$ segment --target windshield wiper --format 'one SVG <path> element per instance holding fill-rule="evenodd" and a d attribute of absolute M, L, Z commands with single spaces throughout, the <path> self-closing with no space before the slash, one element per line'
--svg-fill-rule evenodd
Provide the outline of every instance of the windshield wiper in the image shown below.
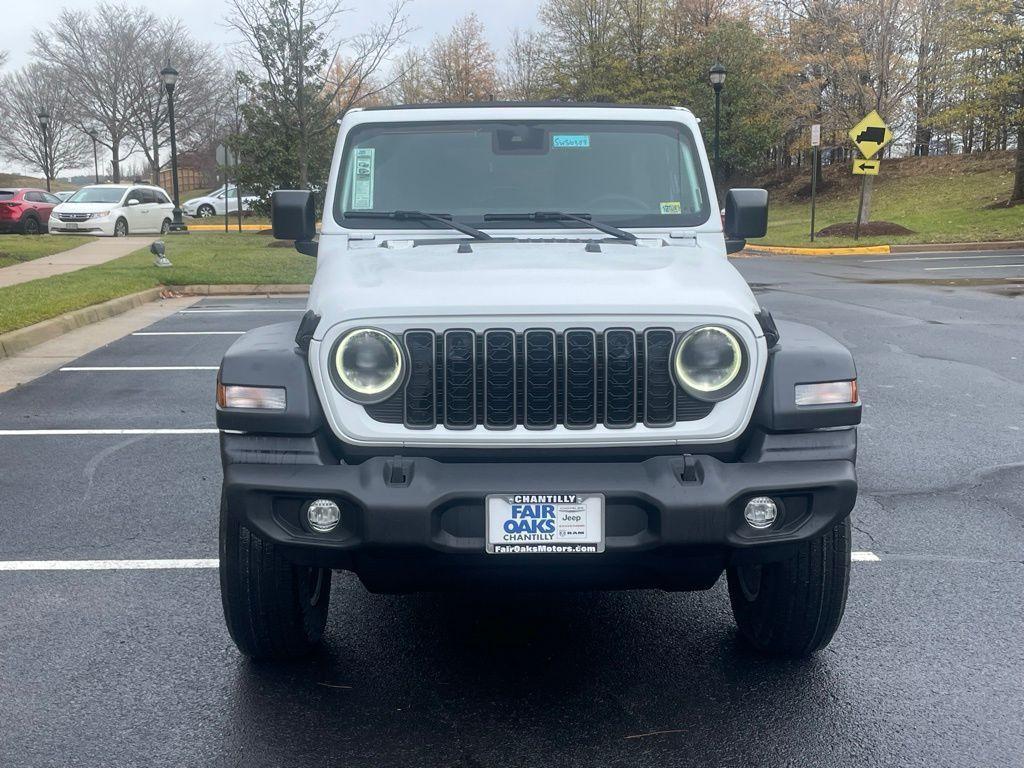
<path fill-rule="evenodd" d="M 629 241 L 636 241 L 636 235 L 608 224 L 593 220 L 590 214 L 586 213 L 577 214 L 553 211 L 540 211 L 531 213 L 505 213 L 485 214 L 484 221 L 513 221 L 518 220 L 541 221 L 575 221 L 588 225 L 593 228 L 617 238 Z"/>
<path fill-rule="evenodd" d="M 414 210 L 377 211 L 348 210 L 343 215 L 347 218 L 374 218 L 413 221 L 420 220 L 428 220 L 437 221 L 446 225 L 451 228 L 477 239 L 484 240 L 491 240 L 492 236 L 482 231 L 455 221 L 451 214 L 442 213 L 438 214 Z"/>

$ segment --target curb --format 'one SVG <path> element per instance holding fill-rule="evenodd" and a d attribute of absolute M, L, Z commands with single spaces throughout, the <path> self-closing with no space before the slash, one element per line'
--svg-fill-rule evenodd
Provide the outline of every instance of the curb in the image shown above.
<path fill-rule="evenodd" d="M 115 298 L 102 303 L 80 309 L 16 330 L 0 334 L 0 359 L 7 358 L 81 327 L 111 318 L 160 298 L 166 291 L 182 296 L 299 294 L 308 293 L 309 286 L 302 284 L 241 284 L 237 285 L 208 285 L 162 286 Z"/>
<path fill-rule="evenodd" d="M 892 252 L 892 246 L 887 245 L 869 246 L 860 246 L 825 248 L 811 248 L 755 245 L 746 247 L 744 250 L 757 254 L 818 256 L 830 256 L 888 254 Z"/>
<path fill-rule="evenodd" d="M 120 297 L 95 305 L 76 310 L 57 317 L 0 335 L 0 359 L 12 356 L 29 348 L 50 340 L 81 327 L 116 316 L 159 298 L 163 289 L 158 287 Z"/>
<path fill-rule="evenodd" d="M 258 295 L 281 294 L 307 294 L 309 290 L 309 284 L 236 284 L 222 285 L 214 284 L 212 285 L 194 285 L 178 286 L 170 285 L 163 287 L 168 291 L 181 295 L 197 295 L 201 296 L 216 295 Z"/>
<path fill-rule="evenodd" d="M 916 245 L 904 244 L 890 246 L 891 253 L 916 253 L 939 252 L 980 251 L 994 251 L 1014 249 L 1024 249 L 1024 241 L 992 241 L 988 242 L 944 243 L 920 244 Z"/>
<path fill-rule="evenodd" d="M 214 231 L 225 232 L 223 224 L 217 225 L 210 225 L 188 224 L 188 231 Z M 242 224 L 242 231 L 271 232 L 271 224 Z M 226 233 L 238 232 L 238 226 L 236 222 L 235 224 L 230 225 Z"/>

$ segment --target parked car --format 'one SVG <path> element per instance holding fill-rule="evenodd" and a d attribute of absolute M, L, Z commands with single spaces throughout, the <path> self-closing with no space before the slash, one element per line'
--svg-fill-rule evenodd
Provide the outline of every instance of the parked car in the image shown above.
<path fill-rule="evenodd" d="M 66 201 L 76 193 L 73 189 L 69 191 L 60 191 L 53 194 L 62 202 Z"/>
<path fill-rule="evenodd" d="M 55 234 L 91 234 L 120 237 L 139 233 L 167 233 L 172 220 L 173 205 L 165 190 L 155 186 L 131 184 L 101 184 L 83 187 L 53 211 L 49 220 L 49 230 Z"/>
<path fill-rule="evenodd" d="M 185 215 L 196 218 L 206 218 L 225 214 L 225 191 L 223 187 L 216 191 L 212 191 L 209 195 L 188 200 L 181 206 Z M 238 200 L 236 186 L 229 185 L 227 189 L 227 209 L 229 213 L 238 212 Z M 243 189 L 242 198 L 242 213 L 250 212 L 253 201 L 258 201 L 260 197 L 247 194 Z"/>
<path fill-rule="evenodd" d="M 862 414 L 853 356 L 839 342 L 807 324 L 775 321 L 727 257 L 767 231 L 768 193 L 760 188 L 727 191 L 724 221 L 718 217 L 714 181 L 695 115 L 685 109 L 553 104 L 352 109 L 341 121 L 320 232 L 312 191 L 275 190 L 272 199 L 273 234 L 319 260 L 303 318 L 249 330 L 226 351 L 217 378 L 223 484 L 220 527 L 220 580 L 227 627 L 242 653 L 275 659 L 307 653 L 322 639 L 334 569 L 353 571 L 371 592 L 464 589 L 518 589 L 711 589 L 725 572 L 738 633 L 759 652 L 801 657 L 827 645 L 843 616 L 850 570 L 850 514 L 856 498 L 856 428 Z M 349 582 L 335 600 L 353 598 Z"/>
<path fill-rule="evenodd" d="M 24 234 L 39 234 L 46 231 L 48 221 L 54 208 L 61 201 L 56 196 L 43 190 L 28 188 L 0 189 L 0 232 L 16 232 Z"/>

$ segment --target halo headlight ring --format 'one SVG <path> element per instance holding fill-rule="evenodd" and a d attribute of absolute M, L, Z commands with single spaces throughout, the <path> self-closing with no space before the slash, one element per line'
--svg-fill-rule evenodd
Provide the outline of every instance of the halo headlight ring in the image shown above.
<path fill-rule="evenodd" d="M 689 394 L 697 399 L 709 402 L 719 402 L 735 394 L 742 386 L 746 378 L 749 358 L 744 345 L 739 336 L 726 327 L 710 324 L 695 327 L 681 336 L 677 343 L 672 356 L 672 368 L 676 382 Z M 693 342 L 708 331 L 726 342 L 726 349 L 732 352 L 733 360 L 720 383 L 700 381 L 683 365 L 683 356 L 688 344 Z"/>
<path fill-rule="evenodd" d="M 391 333 L 372 327 L 358 327 L 349 330 L 342 334 L 332 347 L 328 366 L 331 379 L 337 389 L 348 399 L 359 404 L 368 405 L 383 402 L 399 391 L 405 379 L 406 369 L 402 345 Z M 391 358 L 392 368 L 378 371 L 377 382 L 372 374 L 368 377 L 371 381 L 359 381 L 345 368 L 346 353 L 351 353 L 353 342 L 374 340 L 381 345 L 379 351 L 384 359 Z"/>

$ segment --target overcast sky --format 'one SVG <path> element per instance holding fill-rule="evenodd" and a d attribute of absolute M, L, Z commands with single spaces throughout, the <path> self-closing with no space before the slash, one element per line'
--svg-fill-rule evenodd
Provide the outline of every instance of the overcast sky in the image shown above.
<path fill-rule="evenodd" d="M 500 51 L 514 26 L 529 27 L 534 25 L 540 0 L 413 0 L 410 7 L 410 18 L 417 31 L 411 39 L 412 45 L 423 46 L 437 33 L 446 31 L 455 20 L 474 10 L 483 23 L 493 45 Z M 6 12 L 0 30 L 0 50 L 10 51 L 9 68 L 19 67 L 31 60 L 31 32 L 35 29 L 44 29 L 56 19 L 63 7 L 87 13 L 96 7 L 96 0 L 57 0 L 33 5 L 30 13 L 24 5 L 15 4 L 14 9 Z M 197 38 L 221 45 L 231 39 L 222 22 L 229 8 L 228 0 L 163 0 L 163 2 L 129 3 L 142 6 L 160 15 L 177 16 L 188 24 Z M 379 11 L 386 6 L 388 0 L 343 0 L 344 6 L 351 10 L 342 17 L 342 24 L 354 33 L 379 16 Z"/>
<path fill-rule="evenodd" d="M 542 0 L 412 0 L 409 9 L 410 22 L 417 29 L 409 39 L 410 44 L 419 47 L 427 45 L 435 34 L 446 32 L 456 20 L 472 11 L 476 12 L 499 56 L 513 28 L 535 26 L 537 10 Z M 0 50 L 9 51 L 9 59 L 4 70 L 9 71 L 32 61 L 32 30 L 44 30 L 55 21 L 64 7 L 87 14 L 97 6 L 96 0 L 56 0 L 56 2 L 33 6 L 31 13 L 18 10 L 7 13 L 0 28 Z M 139 5 L 161 16 L 176 16 L 184 20 L 197 38 L 225 47 L 234 41 L 233 35 L 222 22 L 229 10 L 229 0 L 164 0 L 160 3 L 125 0 L 130 5 Z M 347 12 L 340 17 L 339 38 L 355 34 L 380 17 L 390 0 L 342 0 Z M 28 170 L 4 161 L 0 161 L 0 170 Z M 66 169 L 60 176 L 92 171 L 91 167 L 80 169 Z M 139 157 L 129 155 L 127 159 L 129 165 Z"/>

